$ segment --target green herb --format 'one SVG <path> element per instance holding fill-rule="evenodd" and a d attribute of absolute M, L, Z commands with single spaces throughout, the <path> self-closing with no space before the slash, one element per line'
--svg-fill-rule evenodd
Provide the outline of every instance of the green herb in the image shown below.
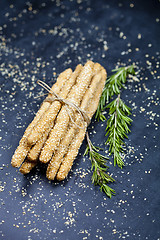
<path fill-rule="evenodd" d="M 99 121 L 99 120 L 104 121 L 106 120 L 106 118 L 103 113 L 103 112 L 106 108 L 106 105 L 115 93 L 116 95 L 120 94 L 121 87 L 122 88 L 124 88 L 124 84 L 126 83 L 127 79 L 128 76 L 133 77 L 134 74 L 135 76 L 135 69 L 134 71 L 135 66 L 133 65 L 127 67 L 123 67 L 116 69 L 112 70 L 112 72 L 116 72 L 114 74 L 110 76 L 107 80 L 99 102 L 99 105 L 96 112 L 95 118 Z"/>
<path fill-rule="evenodd" d="M 100 190 L 105 192 L 106 195 L 111 198 L 112 195 L 115 195 L 115 191 L 107 185 L 110 182 L 114 182 L 115 180 L 110 176 L 106 173 L 106 171 L 108 168 L 108 166 L 106 166 L 106 161 L 108 158 L 104 156 L 99 153 L 100 148 L 94 146 L 89 138 L 88 133 L 87 131 L 86 135 L 88 144 L 85 152 L 84 155 L 89 154 L 89 157 L 91 161 L 92 166 L 91 169 L 93 172 L 92 178 L 92 182 L 94 185 L 98 185 L 100 186 Z"/>
<path fill-rule="evenodd" d="M 131 124 L 132 120 L 128 117 L 131 113 L 130 112 L 131 109 L 126 105 L 124 103 L 120 97 L 120 93 L 117 98 L 107 105 L 106 107 L 109 108 L 109 113 L 110 117 L 107 122 L 106 132 L 107 130 L 106 137 L 108 134 L 108 138 L 106 142 L 107 143 L 109 144 L 109 151 L 111 155 L 113 152 L 114 158 L 114 167 L 117 163 L 118 166 L 122 168 L 124 165 L 121 154 L 124 150 L 123 148 L 124 142 L 123 143 L 124 138 L 127 138 L 127 134 L 131 131 L 130 130 L 128 126 Z"/>
<path fill-rule="evenodd" d="M 106 81 L 99 103 L 96 113 L 95 117 L 99 122 L 99 120 L 103 121 L 107 120 L 104 114 L 104 112 L 108 107 L 110 116 L 107 122 L 106 133 L 107 138 L 106 144 L 109 144 L 109 153 L 114 155 L 114 167 L 117 163 L 117 165 L 122 168 L 124 164 L 122 157 L 122 153 L 124 152 L 124 138 L 127 138 L 127 135 L 130 131 L 129 126 L 132 121 L 129 117 L 131 109 L 127 106 L 124 103 L 120 97 L 120 92 L 122 88 L 125 88 L 124 84 L 126 83 L 127 77 L 131 77 L 133 79 L 137 81 L 138 80 L 135 76 L 135 65 L 130 65 L 132 66 L 118 68 L 113 70 L 114 74 L 109 77 Z M 114 181 L 116 181 L 105 172 L 108 168 L 106 165 L 106 160 L 107 158 L 102 155 L 97 151 L 101 150 L 93 145 L 90 140 L 87 132 L 87 137 L 88 145 L 86 149 L 85 154 L 89 153 L 90 160 L 92 165 L 91 169 L 93 170 L 92 182 L 96 185 L 100 186 L 101 191 L 103 190 L 106 194 L 106 195 L 110 197 L 115 194 L 115 191 L 106 184 Z M 109 103 L 109 102 L 115 94 L 119 96 L 116 99 Z"/>
<path fill-rule="evenodd" d="M 105 142 L 109 144 L 109 150 L 110 154 L 114 153 L 114 167 L 117 163 L 118 166 L 122 168 L 124 165 L 121 154 L 124 150 L 123 146 L 124 142 L 123 143 L 124 138 L 127 138 L 127 135 L 130 131 L 128 126 L 129 126 L 132 120 L 127 116 L 131 114 L 130 112 L 130 108 L 126 106 L 120 97 L 120 89 L 125 88 L 124 84 L 125 84 L 127 80 L 127 77 L 131 77 L 135 80 L 137 80 L 135 76 L 135 66 L 133 65 L 127 67 L 123 67 L 116 69 L 112 70 L 112 72 L 116 72 L 114 74 L 109 77 L 106 81 L 105 87 L 102 93 L 97 111 L 95 116 L 97 120 L 105 121 L 107 119 L 104 115 L 104 110 L 109 107 L 109 113 L 110 117 L 107 123 L 106 131 L 107 131 L 106 135 L 108 135 L 108 140 Z M 115 95 L 119 96 L 109 104 L 110 99 Z"/>

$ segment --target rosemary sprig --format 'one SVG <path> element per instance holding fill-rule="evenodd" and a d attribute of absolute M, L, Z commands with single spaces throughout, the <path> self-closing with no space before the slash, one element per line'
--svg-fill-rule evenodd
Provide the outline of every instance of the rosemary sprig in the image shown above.
<path fill-rule="evenodd" d="M 86 134 L 88 145 L 84 154 L 84 155 L 89 154 L 89 157 L 91 161 L 92 167 L 91 165 L 91 169 L 93 172 L 92 178 L 92 182 L 94 185 L 98 185 L 100 186 L 100 190 L 105 192 L 106 195 L 111 198 L 112 195 L 115 195 L 115 191 L 107 185 L 110 182 L 114 182 L 115 180 L 110 176 L 106 173 L 106 171 L 108 168 L 108 166 L 106 166 L 106 161 L 108 158 L 104 156 L 99 153 L 100 148 L 94 146 L 89 138 L 88 131 Z"/>
<path fill-rule="evenodd" d="M 127 117 L 131 114 L 130 111 L 131 109 L 126 105 L 124 103 L 120 97 L 120 93 L 117 98 L 107 105 L 106 107 L 109 108 L 109 113 L 110 117 L 107 122 L 106 132 L 107 130 L 106 137 L 108 134 L 108 140 L 107 138 L 106 144 L 109 143 L 109 150 L 110 154 L 114 153 L 114 167 L 117 163 L 118 166 L 122 168 L 124 165 L 121 154 L 124 150 L 123 148 L 124 142 L 123 143 L 124 138 L 128 138 L 126 134 L 128 134 L 130 131 L 129 127 L 128 127 L 131 123 L 132 122 L 131 118 Z"/>
<path fill-rule="evenodd" d="M 121 153 L 123 153 L 124 149 L 124 138 L 127 138 L 127 134 L 130 132 L 129 125 L 131 124 L 132 120 L 128 117 L 131 113 L 130 112 L 131 109 L 127 106 L 124 103 L 120 97 L 120 89 L 125 88 L 124 84 L 127 82 L 127 77 L 131 77 L 133 79 L 137 81 L 137 78 L 133 75 L 135 75 L 135 65 L 130 65 L 132 66 L 122 67 L 111 71 L 115 73 L 109 77 L 106 81 L 99 103 L 96 113 L 95 118 L 98 120 L 105 121 L 106 119 L 104 112 L 105 109 L 108 108 L 110 117 L 107 122 L 106 133 L 108 137 L 106 144 L 109 143 L 109 152 L 114 155 L 114 167 L 117 163 L 117 165 L 122 168 L 124 164 Z M 92 165 L 91 170 L 93 170 L 92 181 L 95 185 L 100 185 L 100 190 L 105 192 L 107 196 L 112 197 L 110 196 L 115 195 L 115 191 L 107 185 L 107 183 L 116 181 L 105 172 L 108 168 L 106 165 L 106 158 L 98 152 L 100 149 L 94 146 L 91 142 L 87 133 L 87 137 L 88 145 L 86 149 L 85 154 L 89 154 L 89 157 Z M 118 97 L 110 103 L 109 102 L 114 95 L 118 95 Z"/>
<path fill-rule="evenodd" d="M 112 72 L 116 72 L 114 74 L 109 77 L 106 81 L 105 87 L 102 93 L 99 104 L 96 114 L 95 119 L 105 121 L 106 119 L 103 112 L 106 108 L 109 108 L 110 119 L 107 122 L 106 132 L 107 131 L 106 135 L 108 135 L 108 140 L 105 142 L 109 144 L 109 150 L 110 154 L 114 153 L 114 167 L 117 163 L 117 165 L 122 168 L 124 165 L 121 154 L 124 150 L 123 147 L 124 143 L 123 141 L 126 136 L 127 139 L 127 134 L 130 131 L 128 126 L 129 126 L 132 120 L 127 116 L 130 115 L 130 108 L 126 106 L 120 97 L 120 92 L 121 88 L 125 88 L 124 84 L 126 83 L 127 79 L 128 76 L 133 78 L 134 79 L 135 79 L 134 74 L 135 76 L 135 67 L 136 66 L 132 65 L 127 67 L 123 67 L 116 69 L 112 70 Z M 118 95 L 118 97 L 110 103 L 109 102 L 110 100 L 114 95 Z"/>
<path fill-rule="evenodd" d="M 124 84 L 126 83 L 127 79 L 128 76 L 132 76 L 135 75 L 135 69 L 134 71 L 135 66 L 133 65 L 127 67 L 123 67 L 116 69 L 112 70 L 112 72 L 116 72 L 114 74 L 109 77 L 106 81 L 105 86 L 102 93 L 96 113 L 95 117 L 99 122 L 99 120 L 104 121 L 106 120 L 106 118 L 103 113 L 103 112 L 106 108 L 106 105 L 115 93 L 116 95 L 120 94 L 120 89 L 123 88 L 124 88 Z"/>

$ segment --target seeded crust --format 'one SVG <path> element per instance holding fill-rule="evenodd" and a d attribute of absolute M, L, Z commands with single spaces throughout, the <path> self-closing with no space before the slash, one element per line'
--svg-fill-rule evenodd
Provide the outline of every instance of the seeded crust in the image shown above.
<path fill-rule="evenodd" d="M 20 172 L 23 174 L 28 174 L 37 164 L 36 160 L 34 163 L 32 160 L 32 162 L 28 160 L 25 160 L 20 169 Z"/>
<path fill-rule="evenodd" d="M 87 126 L 86 129 L 79 129 L 77 131 L 77 135 L 76 133 L 75 138 L 71 144 L 67 153 L 64 158 L 63 157 L 62 163 L 58 172 L 56 178 L 60 181 L 64 180 L 67 176 L 72 166 L 73 162 L 77 155 L 80 147 L 82 143 L 86 132 Z M 88 114 L 91 119 L 93 116 L 98 106 L 99 100 L 102 93 L 103 88 L 105 84 L 106 76 L 106 71 L 104 70 L 102 70 L 102 80 L 97 89 L 97 91 L 90 106 L 90 111 Z"/>
<path fill-rule="evenodd" d="M 30 161 L 37 161 L 42 148 L 44 145 L 50 132 L 54 125 L 54 121 L 51 121 L 50 124 L 49 128 L 45 129 L 45 131 L 43 135 L 39 141 L 34 145 L 28 154 L 27 157 Z M 66 81 L 66 83 L 62 89 L 59 95 L 60 97 L 65 98 L 66 98 L 71 89 L 76 82 L 77 78 L 79 75 L 82 69 L 82 65 L 79 64 L 76 68 L 74 72 L 71 75 L 68 81 Z M 50 111 L 51 112 L 52 108 Z M 46 114 L 48 114 L 47 112 Z M 60 104 L 61 106 L 61 103 Z"/>
<path fill-rule="evenodd" d="M 74 138 L 75 138 L 75 134 L 77 130 L 77 126 L 75 124 L 71 123 L 70 126 L 70 128 L 65 136 L 61 142 L 57 150 L 48 165 L 46 175 L 49 180 L 54 180 L 54 179 L 61 164 L 64 156 L 67 153 L 69 146 Z M 101 71 L 95 75 L 92 79 L 91 83 L 84 96 L 81 103 L 80 108 L 88 113 L 90 109 L 90 105 L 92 101 L 97 90 L 97 88 L 101 81 L 102 76 Z M 75 122 L 77 125 L 81 125 L 83 128 L 82 120 L 81 116 L 77 113 L 75 115 Z M 100 66 L 100 70 L 102 69 Z"/>
<path fill-rule="evenodd" d="M 60 181 L 66 178 L 67 175 L 72 166 L 73 162 L 77 155 L 80 147 L 85 136 L 86 131 L 87 127 L 87 122 L 85 129 L 79 129 L 76 125 L 80 125 L 83 126 L 81 117 L 79 113 L 73 108 L 72 117 L 76 124 L 72 123 L 69 116 L 64 104 L 60 109 L 57 114 L 56 121 L 52 121 L 48 131 L 43 133 L 40 138 L 40 141 L 36 141 L 36 143 L 31 149 L 31 145 L 27 144 L 29 148 L 29 152 L 25 161 L 20 168 L 20 172 L 24 174 L 28 173 L 37 165 L 39 153 L 40 153 L 40 158 L 44 148 L 42 149 L 43 145 L 45 146 L 50 137 L 50 134 L 54 129 L 57 124 L 57 139 L 53 138 L 53 142 L 51 141 L 53 148 L 50 162 L 47 169 L 46 175 L 49 180 L 52 180 L 56 177 Z M 66 95 L 68 100 L 74 103 L 87 113 L 87 114 L 91 119 L 98 106 L 99 100 L 105 83 L 106 77 L 106 72 L 104 68 L 98 63 L 94 64 L 92 61 L 88 61 L 85 65 L 86 66 L 79 68 L 80 75 L 77 71 L 77 74 L 75 83 L 71 86 Z M 28 141 L 29 137 L 35 134 L 31 135 L 30 133 L 37 129 L 38 124 L 46 117 L 46 113 L 50 110 L 51 104 L 48 102 L 44 102 L 50 105 L 41 117 L 33 129 L 33 127 L 26 137 L 24 142 Z M 68 86 L 68 81 L 62 85 L 58 93 L 53 89 L 60 97 L 65 98 L 65 97 L 61 95 L 65 88 L 64 85 Z M 76 71 L 70 75 L 72 76 L 69 79 L 73 78 L 73 76 Z M 64 127 L 66 118 L 67 122 L 66 127 Z M 28 127 L 25 132 L 30 128 Z M 46 160 L 43 162 L 49 162 Z M 86 68 L 84 71 L 84 67 Z"/>
<path fill-rule="evenodd" d="M 50 161 L 52 157 L 53 154 L 57 148 L 61 140 L 66 132 L 67 132 L 70 119 L 70 118 L 66 109 L 66 106 L 63 106 L 58 116 L 55 124 L 52 130 L 51 131 L 49 136 L 41 152 L 39 159 L 41 162 L 46 163 Z M 71 90 L 67 99 L 68 100 L 72 102 L 78 106 L 80 106 L 80 103 L 83 98 L 84 94 L 88 87 L 91 81 L 93 74 L 93 68 L 94 64 L 92 61 L 88 61 L 84 66 L 78 78 L 76 83 Z M 75 109 L 73 109 L 74 114 L 75 113 Z"/>
<path fill-rule="evenodd" d="M 43 102 L 43 103 L 40 108 L 33 120 L 29 125 L 25 131 L 23 136 L 19 143 L 19 145 L 16 150 L 12 158 L 11 163 L 13 167 L 20 167 L 20 166 L 26 157 L 29 150 L 30 150 L 31 146 L 29 145 L 28 144 L 27 139 L 33 129 L 44 115 L 45 112 L 47 111 L 51 104 L 48 102 Z M 59 76 L 56 83 L 52 86 L 52 90 L 56 92 L 58 94 L 65 83 L 66 81 L 66 75 L 69 77 L 72 72 L 72 70 L 71 69 L 67 69 L 59 75 Z M 51 97 L 51 94 L 48 94 L 48 97 Z"/>
<path fill-rule="evenodd" d="M 31 149 L 27 156 L 27 158 L 20 168 L 20 172 L 24 174 L 26 174 L 30 171 L 36 166 L 38 159 L 40 153 L 43 146 L 47 139 L 49 133 L 53 127 L 54 126 L 54 122 L 53 120 L 50 124 L 50 128 L 47 129 L 42 137 Z M 77 80 L 77 78 L 82 69 L 82 65 L 80 63 L 76 68 L 74 72 L 72 73 L 70 78 L 63 87 L 59 95 L 60 97 L 64 98 L 66 97 L 68 93 L 76 82 Z"/>
<path fill-rule="evenodd" d="M 46 111 L 44 116 L 43 117 L 38 123 L 36 127 L 29 136 L 27 140 L 29 145 L 33 145 L 39 140 L 40 140 L 44 133 L 50 129 L 50 125 L 52 121 L 54 121 L 57 115 L 57 114 L 61 108 L 61 104 L 62 105 L 59 101 L 53 101 L 55 102 L 51 103 L 50 108 Z M 67 95 L 70 90 L 70 89 L 72 86 L 73 85 L 69 85 L 65 84 L 66 91 L 65 92 L 65 93 L 63 92 L 62 96 L 64 99 L 66 94 Z M 67 81 L 70 78 L 72 71 L 67 75 L 65 77 Z"/>

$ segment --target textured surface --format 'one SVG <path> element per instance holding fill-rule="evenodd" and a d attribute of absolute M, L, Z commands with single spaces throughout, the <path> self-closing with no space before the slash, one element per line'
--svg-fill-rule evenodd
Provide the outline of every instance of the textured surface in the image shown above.
<path fill-rule="evenodd" d="M 18 240 L 60 239 L 131 239 L 140 240 L 147 239 L 156 240 L 160 239 L 160 232 L 159 228 L 160 222 L 160 174 L 159 123 L 160 109 L 159 105 L 160 79 L 159 65 L 160 61 L 160 49 L 159 45 L 160 33 L 160 5 L 159 1 L 118 1 L 57 1 L 14 1 L 14 6 L 10 1 L 0 0 L 0 7 L 0 98 L 1 102 L 0 107 L 0 214 L 0 239 L 10 240 L 14 238 Z M 90 162 L 87 157 L 83 157 L 85 142 L 82 147 L 68 179 L 61 183 L 49 182 L 45 177 L 45 170 L 43 166 L 38 167 L 25 177 L 16 169 L 12 168 L 10 163 L 12 155 L 25 129 L 38 109 L 41 99 L 33 99 L 37 95 L 45 92 L 35 83 L 39 79 L 44 80 L 51 86 L 57 74 L 70 66 L 73 70 L 78 63 L 84 64 L 88 58 L 107 67 L 108 75 L 117 64 L 137 63 L 140 82 L 128 82 L 127 89 L 123 91 L 122 97 L 133 110 L 133 122 L 127 145 L 125 161 L 127 166 L 122 170 L 115 168 L 110 164 L 110 170 L 117 183 L 109 185 L 116 190 L 116 196 L 109 199 L 91 184 Z M 105 140 L 104 134 L 105 124 L 93 122 L 89 128 L 91 140 L 108 150 L 103 144 Z"/>

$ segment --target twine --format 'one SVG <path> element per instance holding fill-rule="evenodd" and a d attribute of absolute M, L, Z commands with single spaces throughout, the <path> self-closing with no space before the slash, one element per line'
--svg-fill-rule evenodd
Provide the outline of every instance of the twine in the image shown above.
<path fill-rule="evenodd" d="M 84 111 L 79 107 L 75 104 L 70 101 L 69 101 L 58 96 L 46 83 L 40 80 L 38 80 L 37 83 L 51 94 L 55 97 L 48 97 L 43 101 L 51 102 L 51 103 L 55 101 L 58 101 L 64 105 L 65 105 L 66 109 L 72 123 L 76 126 L 81 129 L 83 129 L 86 127 L 85 124 L 86 121 L 87 125 L 87 127 L 90 123 L 90 119 L 88 115 L 87 115 L 85 111 Z M 80 126 L 76 124 L 76 123 L 72 117 L 69 111 L 72 109 L 73 112 L 73 109 L 71 108 L 75 108 L 78 112 L 80 115 L 82 119 L 83 125 L 83 127 Z M 40 97 L 45 95 L 46 94 L 39 96 Z"/>

